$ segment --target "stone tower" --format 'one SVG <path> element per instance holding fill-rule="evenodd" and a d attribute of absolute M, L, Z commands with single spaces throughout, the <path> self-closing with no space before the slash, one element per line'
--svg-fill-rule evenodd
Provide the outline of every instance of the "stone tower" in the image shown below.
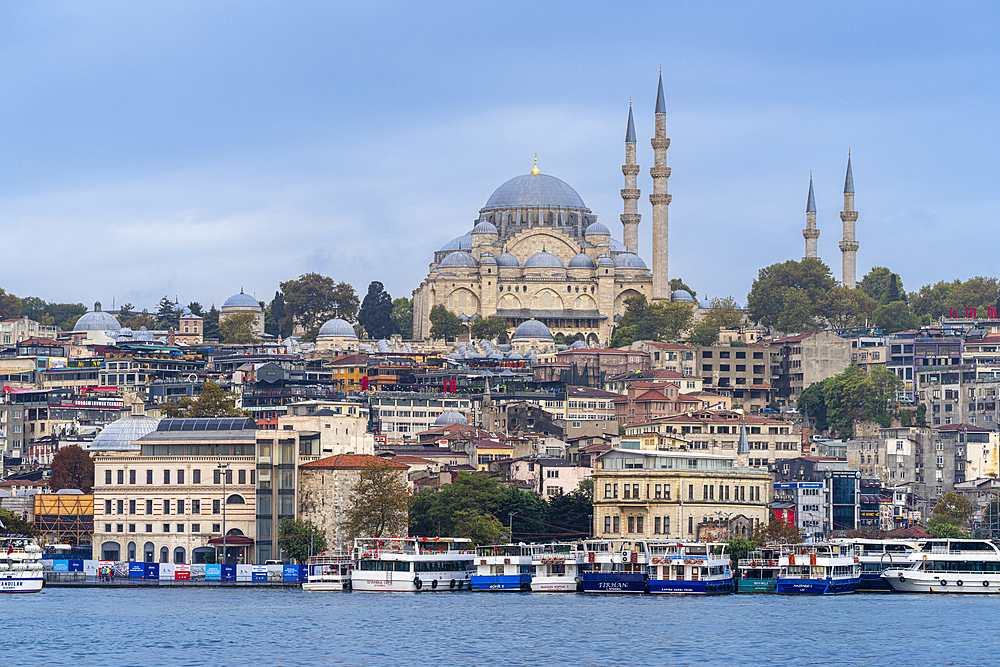
<path fill-rule="evenodd" d="M 655 112 L 655 134 L 651 141 L 654 152 L 654 166 L 649 170 L 653 181 L 653 193 L 649 196 L 652 207 L 652 272 L 653 278 L 652 301 L 669 300 L 671 295 L 668 273 L 668 206 L 672 198 L 667 192 L 667 181 L 672 171 L 666 165 L 666 154 L 670 141 L 666 134 L 666 109 L 663 91 L 661 71 L 659 80 Z"/>
<path fill-rule="evenodd" d="M 843 266 L 842 283 L 844 287 L 851 289 L 856 288 L 856 254 L 859 247 L 855 234 L 855 225 L 858 215 L 854 208 L 854 187 L 850 155 L 849 156 L 844 193 L 844 209 L 840 214 L 843 224 L 843 239 L 839 246 L 842 252 Z"/>
<path fill-rule="evenodd" d="M 637 201 L 640 195 L 640 191 L 637 187 L 637 175 L 640 169 L 636 162 L 636 138 L 630 101 L 629 112 L 625 142 L 625 163 L 622 167 L 622 171 L 625 177 L 625 187 L 621 191 L 621 195 L 624 201 L 624 213 L 620 216 L 624 228 L 623 233 L 624 244 L 630 253 L 638 255 L 638 228 L 641 217 L 637 212 Z"/>
<path fill-rule="evenodd" d="M 810 173 L 809 191 L 808 195 L 806 213 L 806 228 L 802 232 L 805 239 L 805 258 L 818 258 L 817 245 L 817 240 L 820 235 L 820 231 L 816 228 L 816 210 L 813 186 L 812 174 Z"/>

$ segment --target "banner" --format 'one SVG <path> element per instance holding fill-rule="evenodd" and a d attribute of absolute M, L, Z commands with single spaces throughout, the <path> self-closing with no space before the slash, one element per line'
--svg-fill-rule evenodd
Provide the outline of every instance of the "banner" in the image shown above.
<path fill-rule="evenodd" d="M 159 563 L 143 563 L 144 569 L 144 579 L 159 579 Z"/>
<path fill-rule="evenodd" d="M 221 579 L 223 581 L 236 581 L 236 564 L 222 564 Z"/>
<path fill-rule="evenodd" d="M 174 577 L 175 581 L 189 581 L 191 577 L 191 572 L 189 564 L 175 564 L 175 575 Z"/>
<path fill-rule="evenodd" d="M 221 564 L 205 564 L 205 577 L 206 581 L 221 581 Z"/>
<path fill-rule="evenodd" d="M 299 566 L 295 565 L 284 565 L 282 571 L 282 577 L 283 581 L 292 582 L 299 580 Z"/>
<path fill-rule="evenodd" d="M 252 566 L 250 565 L 238 564 L 236 572 L 236 580 L 242 582 L 252 582 Z"/>
<path fill-rule="evenodd" d="M 162 580 L 173 581 L 175 572 L 175 565 L 170 563 L 159 563 L 158 579 Z"/>
<path fill-rule="evenodd" d="M 268 571 L 266 565 L 252 565 L 252 582 L 266 582 L 268 579 Z"/>
<path fill-rule="evenodd" d="M 69 560 L 53 560 L 53 572 L 69 572 Z"/>
<path fill-rule="evenodd" d="M 130 579 L 140 579 L 144 578 L 145 568 L 145 563 L 137 562 L 130 562 L 128 571 Z M 103 564 L 106 561 L 102 561 Z"/>

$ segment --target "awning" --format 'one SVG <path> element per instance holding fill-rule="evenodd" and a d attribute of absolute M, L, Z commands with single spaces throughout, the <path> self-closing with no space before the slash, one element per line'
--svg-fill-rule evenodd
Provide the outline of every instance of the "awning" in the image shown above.
<path fill-rule="evenodd" d="M 213 538 L 208 541 L 209 544 L 214 545 L 222 545 L 225 538 L 225 546 L 247 546 L 255 544 L 255 540 L 246 536 L 228 536 L 224 538 L 222 537 Z"/>

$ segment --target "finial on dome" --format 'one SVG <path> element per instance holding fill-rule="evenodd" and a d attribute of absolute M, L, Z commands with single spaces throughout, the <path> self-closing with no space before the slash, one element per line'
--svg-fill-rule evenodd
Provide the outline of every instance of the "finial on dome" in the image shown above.
<path fill-rule="evenodd" d="M 530 173 L 533 175 L 538 175 L 541 173 L 540 172 L 537 166 L 537 151 L 534 155 L 534 166 Z"/>

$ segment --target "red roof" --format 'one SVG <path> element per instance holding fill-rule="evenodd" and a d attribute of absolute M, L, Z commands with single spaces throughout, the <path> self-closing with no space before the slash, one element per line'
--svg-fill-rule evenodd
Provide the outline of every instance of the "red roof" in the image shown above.
<path fill-rule="evenodd" d="M 953 432 L 957 431 L 981 433 L 988 432 L 991 430 L 973 425 L 958 423 L 960 424 L 953 424 L 936 426 L 931 430 Z"/>
<path fill-rule="evenodd" d="M 369 455 L 346 454 L 344 455 L 337 455 L 321 459 L 304 464 L 299 467 L 312 468 L 337 469 L 364 469 L 370 464 L 374 463 L 379 465 L 384 464 L 390 468 L 401 469 L 407 468 L 408 466 L 375 456 Z"/>
<path fill-rule="evenodd" d="M 815 333 L 806 333 L 770 341 L 774 344 L 786 343 L 799 342 L 811 336 L 815 335 Z"/>
<path fill-rule="evenodd" d="M 390 458 L 392 462 L 408 465 L 432 463 L 433 461 L 419 456 L 403 455 L 397 455 Z"/>

